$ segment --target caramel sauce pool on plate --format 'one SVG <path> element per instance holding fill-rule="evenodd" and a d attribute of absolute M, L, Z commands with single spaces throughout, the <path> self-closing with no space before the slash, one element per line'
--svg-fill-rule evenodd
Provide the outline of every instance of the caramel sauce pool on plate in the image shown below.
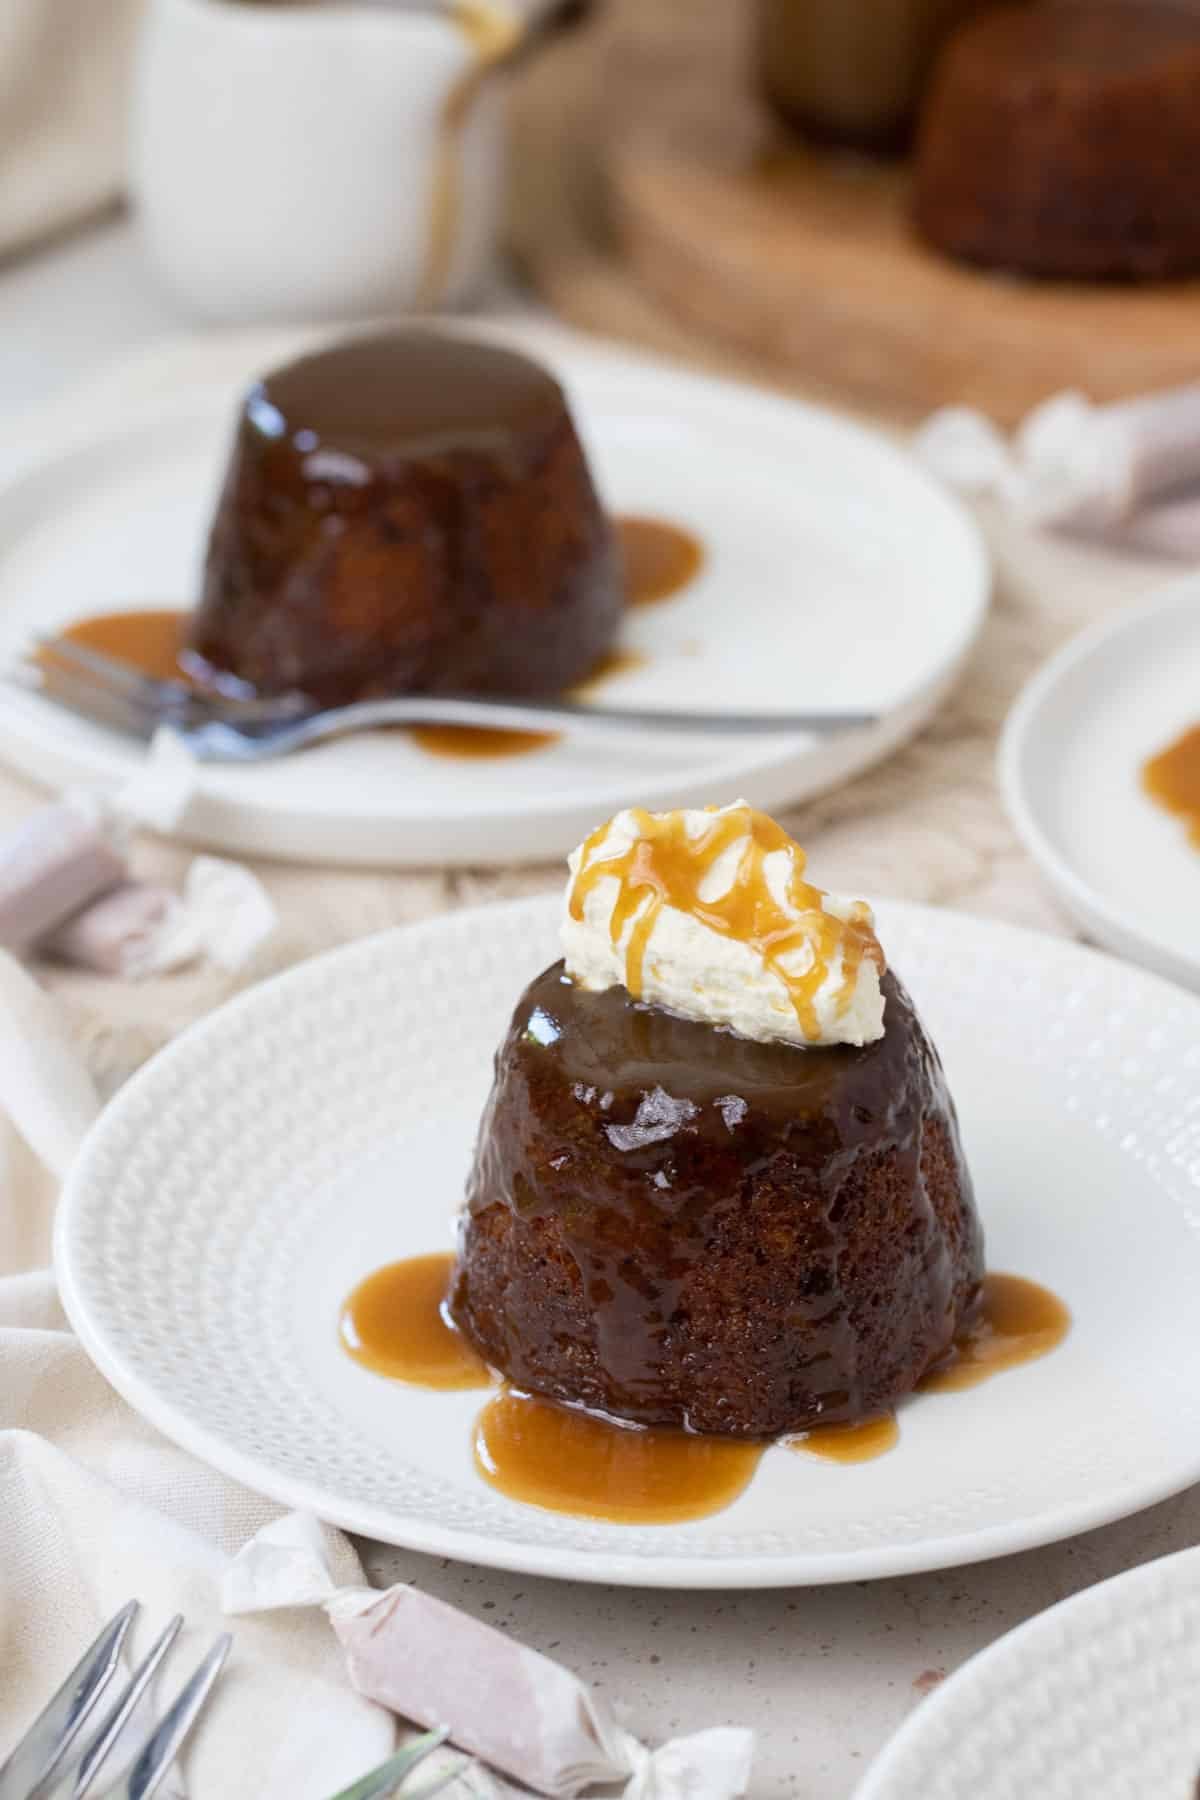
<path fill-rule="evenodd" d="M 147 611 L 129 610 L 86 617 L 64 628 L 61 634 L 73 642 L 119 660 L 155 678 L 189 680 L 200 674 L 179 657 L 188 613 L 179 609 Z M 684 529 L 656 519 L 633 517 L 614 520 L 625 566 L 626 601 L 629 606 L 654 604 L 672 597 L 689 583 L 704 563 L 704 550 L 699 541 Z M 470 760 L 505 758 L 536 752 L 558 741 L 558 734 L 456 726 L 434 725 L 409 728 L 410 739 L 430 755 Z M 645 658 L 635 651 L 615 649 L 572 692 L 574 697 L 591 699 L 604 682 L 644 665 Z M 43 667 L 53 668 L 53 658 L 41 656 Z"/>
<path fill-rule="evenodd" d="M 443 1308 L 449 1285 L 453 1256 L 450 1252 L 426 1254 L 385 1265 L 358 1284 L 344 1304 L 339 1323 L 339 1335 L 344 1348 L 357 1362 L 379 1374 L 426 1387 L 442 1389 L 486 1388 L 493 1385 L 489 1367 L 445 1317 Z"/>
<path fill-rule="evenodd" d="M 629 1427 L 504 1388 L 484 1406 L 475 1427 L 475 1466 L 485 1480 L 509 1498 L 558 1512 L 628 1524 L 666 1524 L 698 1519 L 728 1507 L 749 1484 L 763 1452 L 763 1444 L 695 1435 L 667 1429 Z"/>
<path fill-rule="evenodd" d="M 1181 817 L 1187 827 L 1190 842 L 1200 849 L 1200 723 L 1188 730 L 1145 764 L 1142 772 L 1143 784 L 1147 792 L 1167 810 Z"/>
<path fill-rule="evenodd" d="M 918 1384 L 917 1393 L 942 1393 L 966 1390 L 1010 1369 L 1048 1354 L 1065 1338 L 1070 1326 L 1070 1311 L 1055 1294 L 1035 1282 L 1013 1275 L 998 1273 L 985 1275 L 979 1314 L 954 1347 L 950 1354 Z M 851 1464 L 881 1455 L 898 1443 L 900 1433 L 896 1414 L 888 1414 L 853 1425 L 820 1426 L 790 1441 L 795 1449 L 832 1461 Z"/>
<path fill-rule="evenodd" d="M 708 1516 L 729 1506 L 748 1485 L 767 1445 L 661 1428 L 629 1426 L 549 1402 L 499 1384 L 475 1421 L 474 1464 L 485 1481 L 510 1498 L 567 1514 L 630 1524 L 676 1523 Z M 377 1374 L 440 1390 L 494 1387 L 488 1367 L 447 1319 L 444 1303 L 450 1284 L 454 1255 L 445 1251 L 388 1264 L 359 1283 L 343 1305 L 338 1327 L 341 1344 L 356 1361 Z M 1063 1303 L 1042 1286 L 1015 1276 L 999 1274 L 985 1277 L 980 1315 L 945 1362 L 921 1383 L 921 1392 L 963 1389 L 1049 1352 L 1065 1337 L 1071 1318 Z M 895 1446 L 900 1430 L 894 1414 L 852 1425 L 820 1427 L 787 1441 L 790 1447 L 826 1461 L 850 1464 L 871 1460 Z"/>
<path fill-rule="evenodd" d="M 729 1505 L 749 1482 L 764 1446 L 621 1426 L 501 1387 L 478 1416 L 474 1442 L 476 1466 L 485 1479 L 510 1497 L 553 1510 L 628 1523 L 668 1523 L 701 1517 Z M 357 1362 L 381 1375 L 440 1390 L 492 1387 L 491 1371 L 444 1315 L 454 1255 L 448 1252 L 425 1255 L 387 1265 L 363 1280 L 345 1301 L 339 1324 L 340 1342 Z"/>
<path fill-rule="evenodd" d="M 971 1388 L 1006 1370 L 1037 1359 L 1053 1350 L 1065 1338 L 1070 1326 L 1070 1311 L 1054 1293 L 1034 1282 L 1012 1275 L 996 1273 L 984 1275 L 981 1311 L 945 1361 L 921 1380 L 918 1392 L 950 1392 Z"/>
<path fill-rule="evenodd" d="M 624 569 L 626 604 L 630 606 L 653 605 L 674 597 L 694 579 L 704 565 L 705 553 L 701 541 L 684 529 L 654 518 L 630 515 L 616 518 L 615 526 Z"/>
<path fill-rule="evenodd" d="M 409 735 L 420 748 L 432 755 L 469 758 L 501 758 L 536 751 L 559 741 L 559 734 L 474 727 L 436 725 L 409 727 Z M 584 680 L 569 691 L 572 699 L 591 699 L 607 681 L 644 665 L 645 658 L 635 651 L 617 649 L 604 656 Z"/>
<path fill-rule="evenodd" d="M 82 619 L 63 629 L 60 635 L 74 643 L 124 663 L 156 679 L 188 681 L 189 675 L 179 656 L 187 614 L 176 608 L 143 611 L 129 610 L 96 615 Z M 41 659 L 43 666 L 53 666 L 53 655 L 43 652 Z"/>

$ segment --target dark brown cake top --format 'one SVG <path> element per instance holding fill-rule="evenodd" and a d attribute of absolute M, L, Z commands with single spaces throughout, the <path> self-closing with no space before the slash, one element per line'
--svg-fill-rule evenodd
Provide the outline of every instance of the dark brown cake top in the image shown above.
<path fill-rule="evenodd" d="M 400 455 L 427 456 L 454 449 L 499 450 L 528 429 L 562 414 L 564 403 L 560 386 L 546 370 L 525 356 L 487 342 L 429 329 L 413 328 L 386 334 L 352 337 L 271 372 L 251 390 L 246 403 L 246 420 L 267 438 L 289 438 L 301 451 L 322 447 L 365 458 Z"/>
<path fill-rule="evenodd" d="M 1048 79 L 1057 82 L 1123 74 L 1136 77 L 1178 51 L 1200 50 L 1200 13 L 1168 0 L 1081 0 L 1055 5 L 1003 6 L 968 24 L 954 36 L 946 58 L 961 68 L 967 58 L 982 77 L 1000 80 L 1022 71 L 1032 83 Z"/>
<path fill-rule="evenodd" d="M 570 1096 L 577 1131 L 586 1117 L 614 1149 L 629 1151 L 680 1139 L 713 1139 L 723 1150 L 736 1140 L 761 1139 L 760 1150 L 785 1141 L 793 1155 L 819 1166 L 828 1150 L 827 1125 L 841 1148 L 908 1138 L 925 1100 L 947 1105 L 941 1072 L 916 1021 L 909 999 L 892 973 L 883 978 L 889 1028 L 881 1039 L 862 1047 L 760 1043 L 635 1000 L 621 987 L 594 994 L 575 986 L 559 962 L 544 972 L 521 996 L 504 1056 L 519 1062 L 534 1087 L 552 1067 L 554 1083 Z"/>

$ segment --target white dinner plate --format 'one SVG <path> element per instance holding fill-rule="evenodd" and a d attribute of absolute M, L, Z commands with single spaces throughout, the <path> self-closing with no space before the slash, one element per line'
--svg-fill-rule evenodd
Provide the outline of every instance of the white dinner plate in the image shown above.
<path fill-rule="evenodd" d="M 987 605 L 988 563 L 973 523 L 904 453 L 862 429 L 813 407 L 553 333 L 506 334 L 551 362 L 565 383 L 603 495 L 612 511 L 660 516 L 692 529 L 707 547 L 706 567 L 678 599 L 630 614 L 623 641 L 646 661 L 605 685 L 607 705 L 779 710 L 855 708 L 878 712 L 878 725 L 850 736 L 601 746 L 564 741 L 521 758 L 462 761 L 427 755 L 401 733 L 361 735 L 261 768 L 208 769 L 184 830 L 190 840 L 242 852 L 347 864 L 497 863 L 562 854 L 600 820 L 634 799 L 654 807 L 747 797 L 765 808 L 803 798 L 869 766 L 913 733 L 942 699 L 976 636 Z M 71 420 L 69 442 L 40 443 L 36 457 L 0 457 L 0 665 L 31 635 L 93 611 L 188 604 L 197 595 L 204 544 L 241 389 L 257 373 L 293 353 L 297 340 L 254 337 L 188 371 L 187 356 L 166 356 L 151 404 L 112 404 Z M 34 695 L 0 691 L 0 756 L 27 775 L 55 786 L 76 781 L 113 787 L 137 772 L 142 752 L 103 728 L 73 719 Z"/>
<path fill-rule="evenodd" d="M 478 1393 L 430 1393 L 383 1379 L 349 1360 L 337 1342 L 339 1306 L 358 1279 L 389 1260 L 449 1246 L 492 1059 L 522 984 L 556 955 L 556 902 L 540 899 L 456 914 L 339 949 L 255 989 L 184 1034 L 124 1088 L 88 1137 L 60 1204 L 56 1257 L 63 1302 L 86 1347 L 116 1388 L 169 1436 L 249 1486 L 358 1532 L 425 1551 L 532 1573 L 625 1584 L 703 1587 L 823 1583 L 942 1567 L 1042 1544 L 1130 1513 L 1200 1478 L 1200 1233 L 1200 1000 L 1090 950 L 964 916 L 899 903 L 880 907 L 881 939 L 939 1040 L 959 1107 L 993 1267 L 1044 1282 L 1070 1305 L 1074 1327 L 1054 1353 L 966 1393 L 924 1396 L 902 1409 L 899 1447 L 875 1461 L 848 1468 L 769 1448 L 746 1492 L 726 1511 L 686 1526 L 630 1527 L 571 1518 L 504 1499 L 475 1474 L 470 1450 Z"/>
<path fill-rule="evenodd" d="M 1005 725 L 999 757 L 1000 782 L 1015 828 L 1064 906 L 1090 938 L 1177 981 L 1200 989 L 1200 851 L 1188 842 L 1185 824 L 1151 799 L 1140 783 L 1143 763 L 1200 718 L 1200 580 L 1188 576 L 1152 598 L 1082 633 L 1046 663 L 1023 690 Z"/>
<path fill-rule="evenodd" d="M 1128 1571 L 1048 1609 L 970 1660 L 916 1709 L 857 1788 L 855 1800 L 1084 1800 L 1194 1800 L 1200 1784 L 1200 1552 L 1193 1548 Z"/>

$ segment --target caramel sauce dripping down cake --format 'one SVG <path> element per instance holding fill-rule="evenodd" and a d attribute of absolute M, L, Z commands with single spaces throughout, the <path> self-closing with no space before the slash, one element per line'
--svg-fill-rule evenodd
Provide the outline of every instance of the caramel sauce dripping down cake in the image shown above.
<path fill-rule="evenodd" d="M 886 1412 L 947 1356 L 979 1308 L 983 1244 L 955 1116 L 937 1055 L 897 975 L 887 967 L 868 905 L 828 895 L 807 880 L 803 852 L 774 821 L 741 804 L 713 811 L 620 813 L 573 854 L 561 929 L 565 959 L 544 970 L 522 994 L 501 1048 L 469 1180 L 449 1307 L 453 1321 L 489 1364 L 525 1392 L 629 1422 L 753 1439 L 866 1420 Z"/>

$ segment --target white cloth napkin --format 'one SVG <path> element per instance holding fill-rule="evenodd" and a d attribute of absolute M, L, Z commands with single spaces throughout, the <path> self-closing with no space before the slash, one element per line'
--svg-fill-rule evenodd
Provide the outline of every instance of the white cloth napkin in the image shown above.
<path fill-rule="evenodd" d="M 918 429 L 912 442 L 915 453 L 942 481 L 966 494 L 995 496 L 1021 525 L 1052 530 L 1184 561 L 1200 561 L 1200 385 L 1192 385 L 1098 406 L 1076 391 L 1057 394 L 1033 409 L 1009 439 L 983 414 L 964 406 L 939 409 Z"/>
<path fill-rule="evenodd" d="M 132 1645 L 135 1656 L 177 1609 L 185 1614 L 188 1627 L 168 1666 L 162 1689 L 169 1696 L 214 1636 L 229 1625 L 221 1610 L 220 1587 L 229 1559 L 280 1510 L 177 1450 L 120 1401 L 90 1362 L 66 1325 L 48 1266 L 56 1189 L 96 1108 L 95 1093 L 62 1029 L 56 1007 L 13 959 L 0 952 L 0 1759 L 67 1673 L 104 1621 L 132 1596 L 144 1603 Z M 292 1611 L 236 1621 L 232 1658 L 181 1768 L 191 1800 L 324 1800 L 387 1756 L 394 1740 L 395 1721 L 348 1686 L 340 1650 L 323 1616 Z M 331 1531 L 325 1548 L 346 1584 L 363 1583 L 362 1569 L 345 1539 Z"/>

